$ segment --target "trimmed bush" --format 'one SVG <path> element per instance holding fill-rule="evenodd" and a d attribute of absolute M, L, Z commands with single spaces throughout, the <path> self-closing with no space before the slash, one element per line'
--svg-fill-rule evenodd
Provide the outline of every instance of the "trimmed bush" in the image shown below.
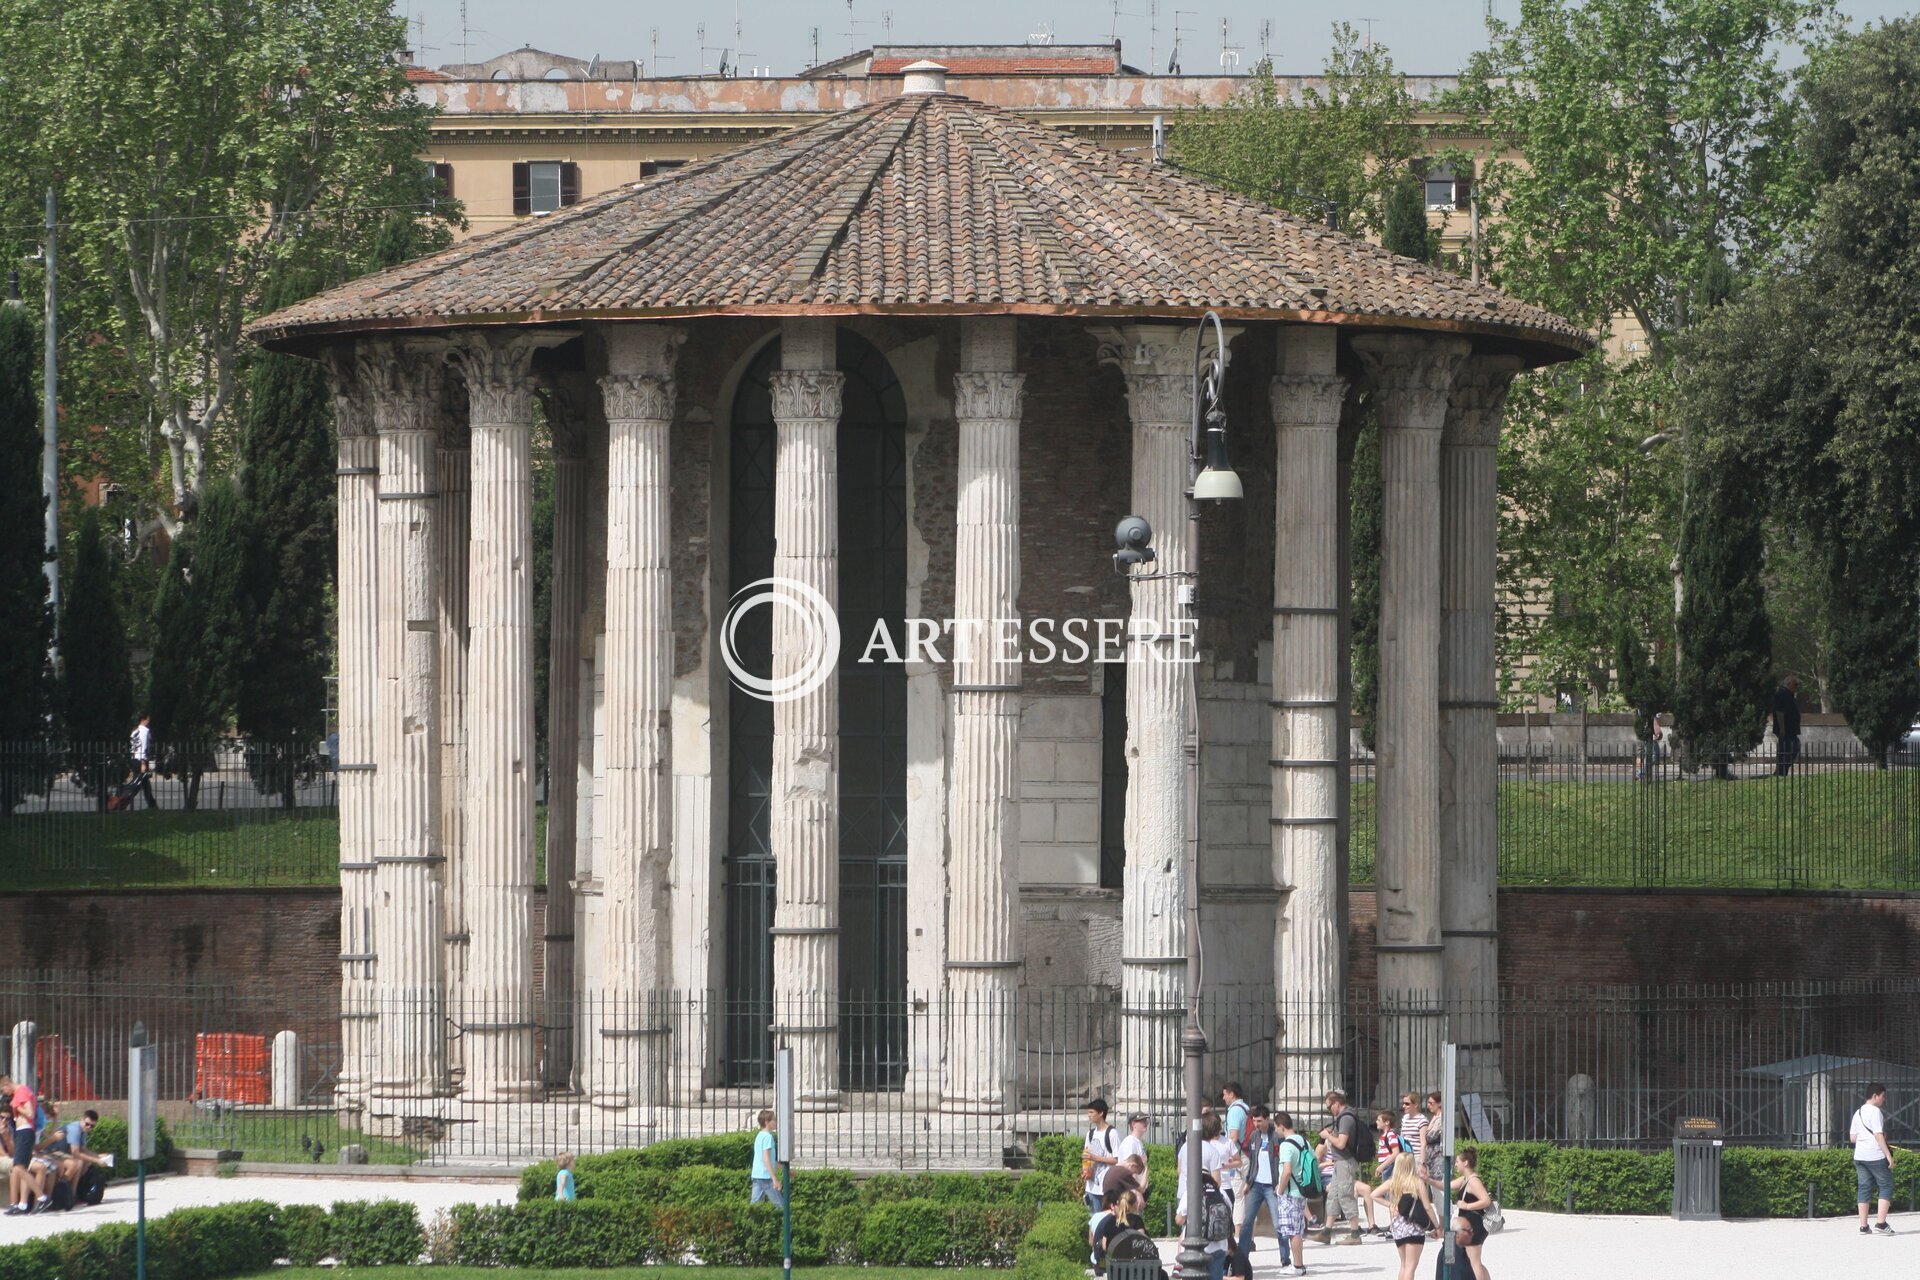
<path fill-rule="evenodd" d="M 820 1262 L 837 1265 L 857 1265 L 863 1260 L 860 1252 L 859 1241 L 864 1222 L 866 1210 L 857 1203 L 837 1206 L 828 1210 L 821 1217 L 817 1242 Z M 796 1256 L 800 1243 L 796 1238 Z"/>
<path fill-rule="evenodd" d="M 1034 1169 L 1077 1178 L 1084 1139 L 1076 1134 L 1054 1134 L 1040 1136 L 1034 1142 L 1031 1160 Z"/>
<path fill-rule="evenodd" d="M 1057 1203 L 1043 1206 L 1016 1251 L 1014 1274 L 1026 1280 L 1052 1280 L 1056 1277 L 1080 1277 L 1088 1264 L 1089 1248 L 1087 1239 L 1088 1221 L 1084 1205 Z"/>
<path fill-rule="evenodd" d="M 331 1254 L 330 1216 L 324 1207 L 313 1205 L 285 1205 L 275 1215 L 276 1223 L 282 1233 L 287 1258 L 293 1266 L 314 1266 Z"/>
<path fill-rule="evenodd" d="M 277 1207 L 262 1200 L 209 1207 L 180 1209 L 148 1223 L 147 1270 L 150 1280 L 202 1280 L 206 1277 L 242 1275 L 271 1268 L 283 1251 L 281 1237 L 273 1222 Z"/>
<path fill-rule="evenodd" d="M 175 1148 L 165 1121 L 156 1116 L 156 1155 L 148 1160 L 135 1163 L 127 1160 L 128 1132 L 126 1121 L 119 1116 L 102 1116 L 88 1138 L 88 1147 L 98 1153 L 115 1155 L 115 1166 L 105 1172 L 110 1179 L 130 1178 L 136 1175 L 143 1163 L 149 1174 L 165 1172 L 170 1158 Z"/>
<path fill-rule="evenodd" d="M 333 1254 L 342 1266 L 411 1265 L 419 1261 L 425 1247 L 425 1236 L 413 1204 L 397 1201 L 342 1201 L 332 1207 L 329 1237 Z"/>
<path fill-rule="evenodd" d="M 868 1209 L 859 1238 L 860 1251 L 864 1261 L 871 1265 L 931 1267 L 943 1260 L 948 1252 L 950 1241 L 947 1223 L 947 1209 L 928 1199 L 910 1199 L 876 1204 Z"/>

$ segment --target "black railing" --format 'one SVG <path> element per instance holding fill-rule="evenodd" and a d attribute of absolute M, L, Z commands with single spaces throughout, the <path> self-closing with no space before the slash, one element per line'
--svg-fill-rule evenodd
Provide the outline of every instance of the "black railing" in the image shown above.
<path fill-rule="evenodd" d="M 744 1130 L 772 1088 L 729 1086 L 722 1061 L 728 1002 L 716 993 L 658 992 L 627 999 L 589 993 L 568 1009 L 543 1012 L 533 1039 L 535 1060 L 563 1038 L 579 1040 L 571 1085 L 528 1100 L 480 1102 L 465 1085 L 490 1041 L 465 1029 L 499 1029 L 502 1011 L 433 996 L 425 1002 L 376 993 L 343 1036 L 338 989 L 321 984 L 295 1000 L 237 983 L 96 984 L 79 974 L 16 973 L 0 976 L 0 1032 L 31 1021 L 39 1032 L 34 1067 L 48 1097 L 113 1113 L 124 1106 L 128 1033 L 138 1020 L 160 1047 L 161 1108 L 179 1146 L 238 1150 L 254 1161 L 312 1160 L 358 1142 L 375 1162 L 494 1163 Z M 1204 1008 L 1210 1088 L 1237 1079 L 1253 1098 L 1291 1105 L 1333 1080 L 1367 1109 L 1439 1085 L 1440 1043 L 1478 1038 L 1462 1059 L 1463 1127 L 1499 1139 L 1664 1150 L 1680 1116 L 1717 1118 L 1732 1142 L 1790 1147 L 1844 1145 L 1846 1124 L 1865 1081 L 1889 1084 L 1888 1131 L 1897 1143 L 1920 1139 L 1920 978 L 1891 981 L 1711 987 L 1509 988 L 1482 1004 L 1381 998 L 1368 989 L 1325 1002 L 1244 989 L 1210 993 Z M 900 1059 L 841 1059 L 836 1100 L 804 1117 L 803 1162 L 856 1169 L 997 1167 L 1041 1134 L 1074 1130 L 1091 1096 L 1151 1112 L 1155 1141 L 1179 1131 L 1178 1039 L 1138 1034 L 1143 1020 L 1179 1023 L 1179 1009 L 1139 1009 L 1110 988 L 1026 988 L 1004 1003 L 939 994 L 840 1000 L 836 1018 L 845 1035 L 862 1017 L 895 1019 L 906 1030 Z M 344 1045 L 360 1044 L 362 1079 L 399 1080 L 379 1064 L 386 1044 L 418 1045 L 424 1028 L 435 1028 L 434 1079 L 393 1099 L 338 1084 L 355 1075 Z M 1005 1064 L 1009 1106 L 992 1114 L 942 1108 L 950 1065 L 970 1058 Z M 1332 1028 L 1338 1057 L 1288 1081 L 1289 1031 Z M 621 1106 L 605 1106 L 606 1093 L 610 1046 L 619 1045 Z M 647 1034 L 608 1038 L 591 1034 L 609 1026 Z"/>

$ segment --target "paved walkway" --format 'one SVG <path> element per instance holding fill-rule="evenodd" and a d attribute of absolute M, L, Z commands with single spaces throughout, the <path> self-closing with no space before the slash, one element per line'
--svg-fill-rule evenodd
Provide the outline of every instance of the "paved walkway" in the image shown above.
<path fill-rule="evenodd" d="M 1751 1280 L 1774 1276 L 1843 1276 L 1850 1280 L 1911 1280 L 1920 1275 L 1920 1216 L 1895 1214 L 1889 1219 L 1899 1235 L 1892 1238 L 1860 1237 L 1853 1219 L 1793 1219 L 1685 1224 L 1665 1217 L 1602 1217 L 1507 1211 L 1507 1229 L 1490 1239 L 1482 1254 L 1492 1280 L 1619 1280 L 1623 1277 L 1684 1277 L 1688 1280 Z M 1307 1276 L 1325 1279 L 1398 1276 L 1392 1243 L 1371 1237 L 1360 1245 L 1307 1245 Z M 1280 1280 L 1294 1273 L 1281 1270 L 1271 1237 L 1255 1242 L 1255 1280 Z M 1417 1273 L 1421 1280 L 1434 1277 L 1438 1244 L 1430 1241 L 1422 1252 Z M 1162 1244 L 1170 1275 L 1177 1242 Z"/>

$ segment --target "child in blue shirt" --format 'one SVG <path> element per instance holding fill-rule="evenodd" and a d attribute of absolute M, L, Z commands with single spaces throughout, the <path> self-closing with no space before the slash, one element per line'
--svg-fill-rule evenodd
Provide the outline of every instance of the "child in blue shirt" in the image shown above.
<path fill-rule="evenodd" d="M 755 1136 L 750 1174 L 750 1204 L 765 1200 L 779 1206 L 783 1203 L 783 1189 L 780 1183 L 775 1133 L 775 1112 L 770 1109 L 762 1109 L 758 1115 L 760 1130 Z"/>
<path fill-rule="evenodd" d="M 573 1168 L 575 1156 L 569 1152 L 558 1156 L 554 1195 L 555 1201 L 575 1201 L 577 1197 L 577 1186 Z"/>

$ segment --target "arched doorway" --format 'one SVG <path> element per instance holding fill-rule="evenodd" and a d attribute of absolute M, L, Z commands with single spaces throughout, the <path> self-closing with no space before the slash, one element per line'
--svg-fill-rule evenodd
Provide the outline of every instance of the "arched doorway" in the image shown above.
<path fill-rule="evenodd" d="M 889 363 L 869 342 L 842 328 L 837 335 L 837 364 L 845 379 L 837 442 L 839 474 L 839 615 L 843 638 L 839 680 L 840 938 L 842 1087 L 858 1089 L 897 1087 L 905 1070 L 906 676 L 900 665 L 857 662 L 878 618 L 900 636 L 905 612 L 907 511 L 904 396 Z M 769 839 L 773 705 L 729 687 L 728 841 L 724 858 L 727 942 L 722 1076 L 728 1085 L 771 1081 L 772 956 L 775 868 Z M 773 572 L 776 438 L 769 381 L 781 358 L 777 339 L 760 352 L 743 375 L 731 407 L 728 594 Z M 735 638 L 740 656 L 752 670 L 771 669 L 770 610 L 755 610 L 744 618 Z"/>

